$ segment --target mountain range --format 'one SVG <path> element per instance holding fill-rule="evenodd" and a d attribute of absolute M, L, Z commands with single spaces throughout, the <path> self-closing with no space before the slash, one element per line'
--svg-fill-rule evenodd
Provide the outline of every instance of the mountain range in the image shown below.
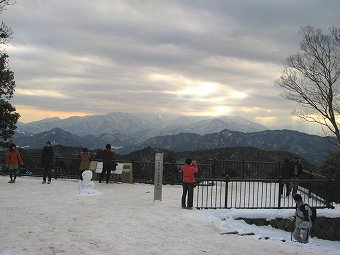
<path fill-rule="evenodd" d="M 76 135 L 80 136 L 108 134 L 120 134 L 123 136 L 135 137 L 133 138 L 143 140 L 156 136 L 171 135 L 182 133 L 194 133 L 202 135 L 221 131 L 227 129 L 234 131 L 249 132 L 254 132 L 266 130 L 265 126 L 258 124 L 237 116 L 221 116 L 217 117 L 193 116 L 189 116 L 170 114 L 148 113 L 128 113 L 115 112 L 103 115 L 96 115 L 81 117 L 71 117 L 66 119 L 52 118 L 46 119 L 25 124 L 18 122 L 17 133 L 23 133 L 27 135 L 31 135 L 50 130 L 54 128 L 59 128 Z"/>
<path fill-rule="evenodd" d="M 17 131 L 14 137 L 14 141 L 17 145 L 33 149 L 40 148 L 49 140 L 56 144 L 61 144 L 66 146 L 85 147 L 91 149 L 104 148 L 107 143 L 111 144 L 116 153 L 125 154 L 148 147 L 162 148 L 177 152 L 186 151 L 208 150 L 231 147 L 251 147 L 263 150 L 278 151 L 285 151 L 297 154 L 314 164 L 318 165 L 325 160 L 330 151 L 339 151 L 339 147 L 329 142 L 329 138 L 322 137 L 289 130 L 268 130 L 263 126 L 238 117 L 199 117 L 164 114 L 142 114 L 120 113 L 109 113 L 111 114 L 80 117 L 73 117 L 63 120 L 55 118 L 24 124 L 19 122 Z"/>

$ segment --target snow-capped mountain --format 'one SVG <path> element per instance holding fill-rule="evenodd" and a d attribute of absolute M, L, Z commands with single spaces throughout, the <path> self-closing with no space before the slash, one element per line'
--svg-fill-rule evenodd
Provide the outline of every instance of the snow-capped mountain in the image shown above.
<path fill-rule="evenodd" d="M 18 123 L 17 133 L 35 134 L 48 131 L 54 128 L 60 128 L 66 131 L 79 136 L 107 134 L 120 134 L 140 138 L 141 141 L 155 136 L 166 135 L 172 135 L 182 133 L 196 133 L 202 135 L 221 131 L 225 129 L 244 132 L 254 132 L 266 130 L 267 128 L 261 125 L 237 116 L 208 117 L 198 116 L 186 116 L 170 114 L 148 113 L 126 113 L 115 112 L 103 115 L 97 115 L 81 117 L 71 117 L 66 119 L 52 118 L 25 124 Z"/>
<path fill-rule="evenodd" d="M 314 164 L 318 164 L 324 160 L 330 151 L 339 151 L 339 147 L 330 143 L 327 138 L 288 130 L 267 130 L 264 126 L 251 122 L 240 117 L 205 117 L 185 116 L 169 114 L 141 113 L 111 113 L 104 115 L 98 115 L 82 117 L 73 117 L 66 119 L 51 118 L 26 124 L 20 123 L 13 141 L 20 146 L 26 146 L 33 149 L 42 147 L 47 140 L 63 145 L 77 147 L 87 147 L 91 149 L 103 148 L 109 142 L 117 153 L 126 154 L 149 146 L 172 150 L 177 152 L 182 151 L 207 150 L 231 147 L 252 147 L 264 150 L 277 151 L 286 151 L 300 155 Z"/>

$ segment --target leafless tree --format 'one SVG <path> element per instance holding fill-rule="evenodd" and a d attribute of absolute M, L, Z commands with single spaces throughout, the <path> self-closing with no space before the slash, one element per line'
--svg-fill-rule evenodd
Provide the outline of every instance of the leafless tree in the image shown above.
<path fill-rule="evenodd" d="M 310 26 L 302 27 L 300 31 L 302 38 L 300 45 L 301 52 L 292 55 L 285 59 L 283 73 L 275 82 L 277 86 L 283 89 L 282 96 L 298 104 L 298 108 L 295 112 L 296 115 L 309 122 L 313 122 L 321 124 L 326 135 L 330 134 L 336 136 L 338 144 L 340 144 L 339 122 L 340 118 L 340 96 L 339 83 L 340 69 L 340 28 L 330 27 L 327 34 L 321 30 Z"/>
<path fill-rule="evenodd" d="M 1 14 L 3 10 L 5 10 L 8 5 L 13 5 L 15 4 L 15 0 L 0 0 L 0 12 Z"/>
<path fill-rule="evenodd" d="M 9 43 L 8 42 L 9 37 L 10 38 L 12 34 L 12 30 L 2 22 L 1 21 L 0 30 L 0 45 Z M 5 10 L 8 5 L 12 5 L 16 3 L 15 2 L 14 0 L 0 0 L 0 14 Z"/>

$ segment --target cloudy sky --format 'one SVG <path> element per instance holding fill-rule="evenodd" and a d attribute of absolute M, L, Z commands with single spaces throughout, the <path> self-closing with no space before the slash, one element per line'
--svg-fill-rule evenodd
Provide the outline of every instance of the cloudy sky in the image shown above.
<path fill-rule="evenodd" d="M 283 60 L 291 54 L 298 52 L 301 39 L 298 33 L 301 27 L 308 25 L 324 29 L 340 24 L 340 0 L 286 0 L 282 1 L 268 0 L 172 0 L 155 1 L 147 0 L 47 0 L 17 0 L 17 4 L 1 14 L 1 19 L 14 30 L 13 38 L 7 48 L 10 58 L 10 67 L 14 71 L 17 88 L 13 102 L 21 116 L 20 122 L 28 122 L 54 116 L 64 118 L 76 115 L 103 114 L 111 112 L 163 112 L 190 115 L 237 115 L 268 126 L 280 126 L 295 122 L 291 115 L 296 106 L 280 96 L 280 90 L 274 86 L 275 79 L 279 77 L 283 69 Z"/>

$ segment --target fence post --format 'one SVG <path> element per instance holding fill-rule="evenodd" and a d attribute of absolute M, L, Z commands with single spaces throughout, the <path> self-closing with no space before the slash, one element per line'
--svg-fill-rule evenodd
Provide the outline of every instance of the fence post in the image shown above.
<path fill-rule="evenodd" d="M 226 210 L 227 206 L 228 198 L 227 200 L 228 194 L 228 189 L 229 177 L 230 176 L 226 175 L 225 184 L 226 182 L 225 187 L 225 199 L 224 203 L 225 203 L 224 207 Z"/>
<path fill-rule="evenodd" d="M 312 183 L 309 183 L 308 188 L 308 197 L 310 198 L 311 197 Z M 311 168 L 309 171 L 310 179 L 314 179 L 314 177 L 312 173 L 312 172 Z"/>
<path fill-rule="evenodd" d="M 332 195 L 334 191 L 332 180 L 332 178 L 328 175 L 326 175 L 328 181 L 327 182 L 327 188 L 326 201 L 325 199 L 326 205 L 329 209 L 330 208 L 334 209 L 334 206 L 330 204 L 332 201 Z"/>
<path fill-rule="evenodd" d="M 243 159 L 242 161 L 242 179 L 244 179 L 245 166 L 245 162 Z"/>
<path fill-rule="evenodd" d="M 278 207 L 280 210 L 281 206 L 281 192 L 283 195 L 283 184 L 282 177 L 280 174 L 278 182 L 279 184 L 278 200 Z"/>
<path fill-rule="evenodd" d="M 59 165 L 59 157 L 57 156 L 55 156 L 52 164 L 52 167 L 54 167 L 54 179 L 56 179 L 60 177 L 61 177 L 61 171 Z M 44 170 L 41 170 L 41 174 L 43 174 L 42 171 Z"/>

